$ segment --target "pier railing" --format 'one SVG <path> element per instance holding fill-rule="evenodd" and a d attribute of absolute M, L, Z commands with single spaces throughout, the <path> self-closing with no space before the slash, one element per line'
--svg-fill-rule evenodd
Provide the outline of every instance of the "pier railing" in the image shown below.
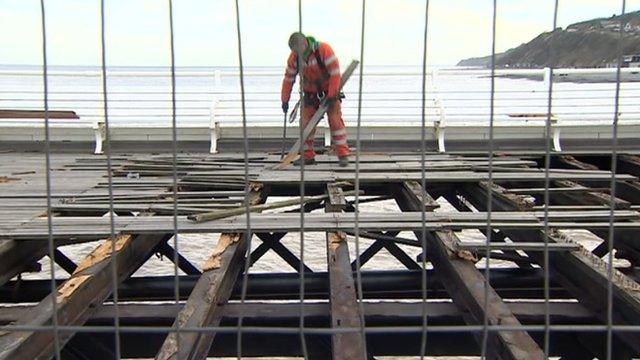
<path fill-rule="evenodd" d="M 465 68 L 435 69 L 427 71 L 427 97 L 425 115 L 429 139 L 437 142 L 438 150 L 444 151 L 448 140 L 480 140 L 488 138 L 489 123 L 492 115 L 496 138 L 544 139 L 550 76 L 550 69 L 499 69 L 494 72 L 499 80 L 493 94 L 493 116 L 491 112 L 489 81 L 491 74 L 490 70 Z M 217 139 L 242 139 L 240 90 L 237 85 L 239 73 L 234 70 L 178 70 L 176 96 L 178 135 L 180 141 L 209 141 L 211 152 L 217 152 Z M 125 70 L 115 69 L 108 72 L 108 101 L 112 141 L 166 141 L 171 138 L 172 108 L 169 70 Z M 610 139 L 614 112 L 616 69 L 553 69 L 553 80 L 558 83 L 553 89 L 552 124 L 552 141 L 554 150 L 561 150 L 562 139 Z M 402 140 L 416 137 L 421 123 L 421 72 L 411 69 L 365 69 L 362 115 L 363 139 Z M 97 70 L 49 70 L 49 108 L 55 110 L 74 110 L 84 121 L 72 124 L 51 120 L 53 139 L 59 141 L 96 141 L 95 152 L 102 153 L 103 129 L 103 95 L 101 89 L 102 74 Z M 279 91 L 282 69 L 245 71 L 247 120 L 251 128 L 249 136 L 259 139 L 275 139 L 282 136 L 282 116 L 280 108 Z M 21 109 L 43 109 L 41 70 L 0 70 L 0 78 L 5 79 L 0 87 L 0 108 Z M 625 67 L 621 72 L 622 85 L 619 100 L 620 137 L 640 137 L 640 82 L 640 70 Z M 43 120 L 0 119 L 0 141 L 42 141 Z M 355 125 L 357 106 L 357 78 L 345 87 L 347 98 L 343 104 L 343 114 L 348 127 Z M 324 128 L 317 136 L 329 141 Z M 297 131 L 288 131 L 289 137 L 295 137 Z"/>

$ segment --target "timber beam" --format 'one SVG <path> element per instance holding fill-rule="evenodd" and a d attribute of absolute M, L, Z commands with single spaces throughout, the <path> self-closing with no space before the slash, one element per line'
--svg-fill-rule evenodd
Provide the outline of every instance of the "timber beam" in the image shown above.
<path fill-rule="evenodd" d="M 522 325 L 475 266 L 468 253 L 455 251 L 453 245 L 459 241 L 456 235 L 451 231 L 426 231 L 425 235 L 430 259 L 436 272 L 443 282 L 454 303 L 464 311 L 466 322 L 470 324 L 483 324 L 486 318 L 489 325 L 510 325 L 516 327 Z M 527 332 L 523 330 L 514 331 L 497 331 L 489 333 L 487 341 L 487 350 L 490 358 L 517 359 L 544 359 L 545 354 Z M 423 200 L 405 187 L 400 189 L 400 193 L 397 198 L 398 204 L 403 211 L 418 211 L 422 208 Z M 417 238 L 422 238 L 422 231 L 415 232 Z"/>
<path fill-rule="evenodd" d="M 339 232 L 326 232 L 327 257 L 330 291 L 331 327 L 335 329 L 346 328 L 364 328 L 363 317 L 358 302 L 353 275 L 351 268 L 346 234 Z M 356 332 L 337 332 L 332 335 L 332 359 L 366 359 L 366 351 L 364 333 Z M 335 184 L 327 184 L 327 191 L 329 198 L 325 212 L 341 212 L 346 205 L 342 188 Z"/>
<path fill-rule="evenodd" d="M 117 279 L 118 283 L 128 277 L 146 261 L 158 244 L 169 239 L 171 234 L 151 234 L 138 236 L 128 235 L 119 235 L 112 239 L 107 239 L 82 261 L 70 277 L 57 290 L 55 294 L 50 294 L 37 304 L 32 312 L 26 314 L 16 321 L 16 325 L 35 326 L 47 326 L 53 322 L 53 316 L 57 317 L 58 325 L 81 325 L 99 308 L 112 292 L 112 277 L 111 258 L 115 256 Z M 0 359 L 23 359 L 50 358 L 55 355 L 54 338 L 54 333 L 49 331 L 17 331 L 8 333 L 0 338 Z M 60 344 L 64 345 L 74 334 L 70 330 L 59 335 Z M 56 301 L 56 312 L 54 313 L 53 301 Z M 112 253 L 112 247 L 115 247 L 115 254 Z"/>
<path fill-rule="evenodd" d="M 208 353 L 216 334 L 215 332 L 180 332 L 179 329 L 185 327 L 193 328 L 195 327 L 218 326 L 221 320 L 221 306 L 227 302 L 231 294 L 234 285 L 243 267 L 248 242 L 244 233 L 222 233 L 211 255 L 202 266 L 203 272 L 192 291 L 187 301 L 176 318 L 173 325 L 176 331 L 169 333 L 157 354 L 155 358 L 160 360 L 177 359 L 205 359 Z M 253 188 L 249 193 L 249 204 L 253 205 L 264 202 L 266 198 L 260 189 Z"/>
<path fill-rule="evenodd" d="M 549 269 L 556 279 L 603 322 L 607 322 L 607 304 L 609 283 L 608 270 L 608 265 L 583 247 L 575 251 L 549 252 L 548 256 L 549 264 Z M 614 269 L 611 281 L 613 300 L 613 324 L 630 325 L 640 323 L 640 286 L 635 282 L 620 272 Z M 505 189 L 497 185 L 490 186 L 482 182 L 479 186 L 467 186 L 464 191 L 466 197 L 478 210 L 482 211 L 487 208 L 487 201 L 486 190 L 493 191 L 493 207 L 496 212 L 503 211 L 512 211 L 518 209 L 518 204 L 507 197 Z M 576 243 L 567 236 L 555 231 L 551 231 L 547 234 L 541 230 L 513 229 L 504 229 L 507 236 L 515 242 L 539 242 L 544 243 L 547 238 L 549 243 Z M 631 332 L 614 332 L 615 336 L 636 352 L 640 352 L 640 334 Z M 544 264 L 544 254 L 540 252 L 524 252 L 539 264 Z"/>

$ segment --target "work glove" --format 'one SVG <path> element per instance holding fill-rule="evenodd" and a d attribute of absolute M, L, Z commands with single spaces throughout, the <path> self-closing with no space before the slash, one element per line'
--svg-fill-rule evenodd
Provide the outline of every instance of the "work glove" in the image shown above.
<path fill-rule="evenodd" d="M 284 114 L 287 114 L 288 112 L 289 106 L 288 102 L 282 102 L 282 109 Z"/>

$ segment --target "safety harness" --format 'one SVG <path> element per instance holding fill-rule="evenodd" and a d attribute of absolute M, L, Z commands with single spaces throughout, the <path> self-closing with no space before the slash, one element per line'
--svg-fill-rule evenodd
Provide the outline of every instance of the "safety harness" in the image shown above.
<path fill-rule="evenodd" d="M 315 38 L 311 36 L 307 36 L 306 38 L 309 46 L 308 46 L 303 55 L 306 60 L 312 54 L 314 55 L 322 74 L 322 78 L 315 81 L 317 91 L 315 95 L 312 93 L 305 92 L 305 97 L 307 105 L 317 105 L 320 99 L 326 95 L 321 89 L 324 82 L 329 80 L 330 76 L 329 72 L 327 68 L 318 51 L 320 43 Z M 344 98 L 344 95 L 341 91 L 338 98 L 340 99 Z"/>

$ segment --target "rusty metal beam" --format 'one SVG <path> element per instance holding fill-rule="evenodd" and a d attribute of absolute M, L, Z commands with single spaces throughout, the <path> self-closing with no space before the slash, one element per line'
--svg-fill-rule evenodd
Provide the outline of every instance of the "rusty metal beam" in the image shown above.
<path fill-rule="evenodd" d="M 487 286 L 486 280 L 476 267 L 468 252 L 464 254 L 454 250 L 454 243 L 459 241 L 453 231 L 427 231 L 425 235 L 430 250 L 429 257 L 437 274 L 441 277 L 444 285 L 456 305 L 462 309 L 465 316 L 465 321 L 470 324 L 483 324 L 486 317 L 489 325 L 506 325 L 519 326 L 521 324 L 491 286 Z M 527 332 L 522 331 L 498 331 L 489 333 L 487 341 L 487 353 L 491 357 L 507 359 L 544 359 L 544 353 Z M 405 187 L 400 189 L 397 198 L 398 204 L 403 211 L 419 211 L 422 207 L 422 200 L 411 191 Z M 416 237 L 422 238 L 421 232 L 416 232 Z M 489 298 L 484 298 L 487 293 Z"/>
<path fill-rule="evenodd" d="M 285 233 L 256 233 L 255 235 L 263 242 L 251 253 L 251 264 L 253 264 L 269 250 L 272 250 L 296 271 L 300 271 L 301 260 L 279 241 L 287 234 Z M 306 274 L 314 271 L 305 264 L 301 264 Z"/>
<path fill-rule="evenodd" d="M 192 263 L 181 254 L 175 250 L 172 246 L 165 242 L 159 244 L 154 251 L 160 254 L 165 257 L 170 261 L 173 262 L 176 257 L 177 259 L 177 264 L 179 269 L 183 271 L 187 275 L 199 275 L 202 273 Z"/>
<path fill-rule="evenodd" d="M 343 328 L 359 328 L 365 326 L 362 322 L 363 317 L 357 299 L 355 285 L 349 255 L 348 244 L 346 240 L 346 234 L 339 232 L 327 232 L 327 255 L 330 291 L 331 326 L 336 329 Z M 358 332 L 350 332 L 342 333 L 338 332 L 331 335 L 333 359 L 366 359 L 366 352 L 364 335 Z M 329 199 L 326 205 L 325 212 L 341 212 L 346 204 L 342 189 L 337 185 L 328 183 L 327 188 Z"/>

